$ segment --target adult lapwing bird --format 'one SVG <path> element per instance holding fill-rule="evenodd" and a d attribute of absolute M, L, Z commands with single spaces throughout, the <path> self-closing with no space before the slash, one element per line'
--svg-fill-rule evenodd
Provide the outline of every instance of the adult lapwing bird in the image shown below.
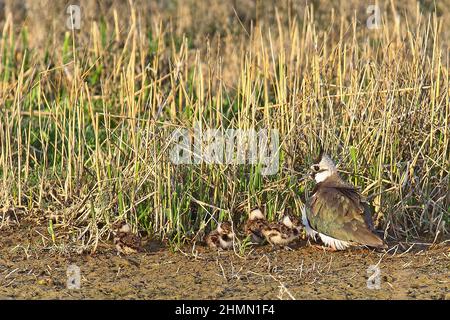
<path fill-rule="evenodd" d="M 313 177 L 316 182 L 312 195 L 307 206 L 302 208 L 302 220 L 308 236 L 314 239 L 318 236 L 324 244 L 334 250 L 344 250 L 351 246 L 365 246 L 377 248 L 387 248 L 387 246 L 381 238 L 373 232 L 373 225 L 369 207 L 365 200 L 359 193 L 356 188 L 348 184 L 342 180 L 338 173 L 335 165 L 328 155 L 322 152 L 321 153 L 318 160 L 311 167 Z"/>
<path fill-rule="evenodd" d="M 285 214 L 281 222 L 275 223 L 270 223 L 262 228 L 262 233 L 267 240 L 273 247 L 278 246 L 286 246 L 296 240 L 300 235 L 301 226 L 299 224 L 294 224 L 290 216 Z"/>
<path fill-rule="evenodd" d="M 120 221 L 113 224 L 114 243 L 119 254 L 121 253 L 126 255 L 130 254 L 135 253 L 141 250 L 141 238 L 137 235 L 132 233 L 130 225 L 124 221 Z"/>
<path fill-rule="evenodd" d="M 245 226 L 245 234 L 250 237 L 250 241 L 254 244 L 261 244 L 265 241 L 265 237 L 262 231 L 267 228 L 269 224 L 264 214 L 259 208 L 256 208 L 251 210 L 250 214 Z"/>
<path fill-rule="evenodd" d="M 214 230 L 207 235 L 205 239 L 206 244 L 211 248 L 222 249 L 229 249 L 233 247 L 234 233 L 230 222 L 223 222 L 218 225 L 217 230 Z"/>

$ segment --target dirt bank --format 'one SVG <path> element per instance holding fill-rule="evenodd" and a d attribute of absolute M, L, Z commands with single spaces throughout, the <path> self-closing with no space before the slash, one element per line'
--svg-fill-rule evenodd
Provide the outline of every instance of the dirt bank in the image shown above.
<path fill-rule="evenodd" d="M 292 251 L 282 250 L 271 252 L 269 247 L 256 248 L 243 258 L 232 252 L 213 252 L 202 247 L 185 247 L 183 251 L 172 252 L 161 245 L 151 244 L 146 248 L 146 252 L 125 257 L 119 257 L 110 243 L 100 245 L 98 252 L 92 255 L 61 254 L 53 250 L 34 247 L 25 236 L 13 231 L 3 231 L 0 247 L 0 298 L 41 299 L 184 299 L 343 299 L 449 299 L 450 249 L 448 245 L 442 244 L 433 248 L 416 245 L 406 252 L 407 246 L 398 246 L 397 252 L 379 253 L 366 250 L 355 250 L 344 252 L 324 252 L 301 243 Z M 81 289 L 69 290 L 66 286 L 67 277 L 66 272 L 69 264 L 76 264 L 81 269 Z M 380 289 L 368 289 L 367 284 L 368 277 L 374 273 L 368 271 L 369 265 L 378 265 L 380 269 Z"/>

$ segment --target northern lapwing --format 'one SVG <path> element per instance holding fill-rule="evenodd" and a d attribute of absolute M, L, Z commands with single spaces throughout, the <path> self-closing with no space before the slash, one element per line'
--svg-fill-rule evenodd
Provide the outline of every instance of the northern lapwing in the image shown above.
<path fill-rule="evenodd" d="M 306 207 L 302 207 L 302 221 L 305 227 L 307 235 L 315 240 L 317 235 L 324 244 L 334 250 L 344 250 L 352 246 L 363 246 L 386 249 L 388 247 L 383 240 L 373 232 L 373 225 L 369 205 L 354 186 L 350 185 L 342 180 L 337 171 L 337 169 L 330 157 L 321 151 L 319 158 L 311 167 L 312 172 L 312 176 L 316 182 L 312 195 Z"/>

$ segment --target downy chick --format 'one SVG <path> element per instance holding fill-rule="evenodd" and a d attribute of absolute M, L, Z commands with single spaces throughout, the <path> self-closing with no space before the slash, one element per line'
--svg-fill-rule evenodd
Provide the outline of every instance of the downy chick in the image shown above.
<path fill-rule="evenodd" d="M 121 253 L 126 255 L 130 254 L 135 253 L 141 250 L 141 240 L 139 236 L 132 233 L 129 224 L 124 221 L 119 221 L 113 225 L 114 243 L 119 254 Z"/>
<path fill-rule="evenodd" d="M 206 244 L 211 248 L 224 249 L 224 250 L 232 248 L 233 246 L 234 233 L 230 222 L 223 222 L 218 225 L 217 230 L 214 230 L 207 235 L 205 239 Z"/>
<path fill-rule="evenodd" d="M 290 215 L 285 215 L 281 222 L 275 223 L 270 223 L 267 227 L 263 229 L 263 235 L 272 246 L 286 246 L 293 242 L 299 237 L 300 233 L 301 226 L 294 224 L 289 216 Z"/>
<path fill-rule="evenodd" d="M 261 244 L 265 241 L 265 237 L 263 233 L 263 230 L 267 228 L 269 224 L 261 210 L 259 208 L 255 208 L 250 212 L 248 220 L 245 226 L 245 234 L 250 237 L 251 242 L 255 244 Z"/>

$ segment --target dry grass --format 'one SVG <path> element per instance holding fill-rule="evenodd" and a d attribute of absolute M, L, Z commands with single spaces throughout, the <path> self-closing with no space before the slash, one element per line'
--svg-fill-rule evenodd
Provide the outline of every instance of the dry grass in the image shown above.
<path fill-rule="evenodd" d="M 137 228 L 174 244 L 193 238 L 213 223 L 210 214 L 219 219 L 231 216 L 236 224 L 246 219 L 246 209 L 262 204 L 272 219 L 284 208 L 297 208 L 312 184 L 302 179 L 321 142 L 338 163 L 344 176 L 362 189 L 375 206 L 377 224 L 396 239 L 447 238 L 450 208 L 449 185 L 449 35 L 445 23 L 450 11 L 443 3 L 435 7 L 426 1 L 419 5 L 411 2 L 381 1 L 382 27 L 373 31 L 366 27 L 366 6 L 352 1 L 332 7 L 315 0 L 311 6 L 291 1 L 277 5 L 264 1 L 225 2 L 216 0 L 207 6 L 196 1 L 164 2 L 131 1 L 127 3 L 111 1 L 99 5 L 94 1 L 81 1 L 83 16 L 81 30 L 72 33 L 65 29 L 65 6 L 59 3 L 46 15 L 28 1 L 28 17 L 16 2 L 7 2 L 6 15 L 1 24 L 0 55 L 0 206 L 3 210 L 3 224 L 9 211 L 20 210 L 23 216 L 48 224 L 48 234 L 42 236 L 43 241 L 57 246 L 74 241 L 84 248 L 95 249 L 99 240 L 107 238 L 111 221 L 124 216 Z M 169 160 L 170 134 L 174 128 L 193 128 L 195 124 L 221 130 L 229 128 L 274 128 L 279 130 L 281 143 L 279 172 L 272 176 L 263 176 L 258 165 L 174 165 Z"/>

